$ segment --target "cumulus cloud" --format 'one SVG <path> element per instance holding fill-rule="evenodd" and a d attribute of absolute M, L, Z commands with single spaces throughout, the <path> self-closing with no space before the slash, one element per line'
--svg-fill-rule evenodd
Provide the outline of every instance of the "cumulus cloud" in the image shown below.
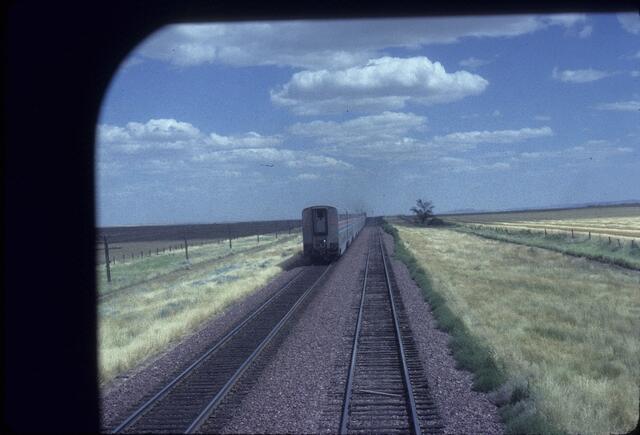
<path fill-rule="evenodd" d="M 438 165 L 440 170 L 456 173 L 469 172 L 503 171 L 511 169 L 511 164 L 508 162 L 499 161 L 495 162 L 487 162 L 483 159 L 476 159 L 474 160 L 462 158 L 445 156 L 438 159 Z"/>
<path fill-rule="evenodd" d="M 589 37 L 592 33 L 593 31 L 593 27 L 590 25 L 585 25 L 580 31 L 579 30 L 577 34 L 579 38 L 585 38 Z"/>
<path fill-rule="evenodd" d="M 559 70 L 555 67 L 552 72 L 552 77 L 557 80 L 570 83 L 586 83 L 596 81 L 607 77 L 614 74 L 610 72 L 597 70 L 589 68 L 590 69 L 570 70 Z"/>
<path fill-rule="evenodd" d="M 346 145 L 376 141 L 394 141 L 411 131 L 423 129 L 427 118 L 410 113 L 387 112 L 376 115 L 363 116 L 343 122 L 323 121 L 314 121 L 306 123 L 297 123 L 290 127 L 289 131 L 295 135 L 314 138 L 322 144 Z"/>
<path fill-rule="evenodd" d="M 302 173 L 298 175 L 294 178 L 297 180 L 307 181 L 316 180 L 320 178 L 319 175 L 312 173 Z"/>
<path fill-rule="evenodd" d="M 483 17 L 413 18 L 408 19 L 271 22 L 220 24 L 183 24 L 167 26 L 152 35 L 136 50 L 136 54 L 145 58 L 161 60 L 183 67 L 208 63 L 219 63 L 239 66 L 262 65 L 276 65 L 310 69 L 343 68 L 363 63 L 372 58 L 380 57 L 387 48 L 415 48 L 431 44 L 453 43 L 463 38 L 515 37 L 555 26 L 570 28 L 584 24 L 586 17 L 581 14 L 562 14 L 564 15 L 540 16 L 524 15 Z"/>
<path fill-rule="evenodd" d="M 427 57 L 402 58 L 387 57 L 371 60 L 364 65 L 337 70 L 302 71 L 294 74 L 289 82 L 277 89 L 271 91 L 271 99 L 275 104 L 291 108 L 295 113 L 307 115 L 352 110 L 366 111 L 403 108 L 407 103 L 424 104 L 433 104 L 453 102 L 469 96 L 481 94 L 488 85 L 488 81 L 477 75 L 464 71 L 448 73 L 439 62 L 432 62 Z"/>
<path fill-rule="evenodd" d="M 282 138 L 278 135 L 270 136 L 264 136 L 252 131 L 245 134 L 227 136 L 211 133 L 208 138 L 208 143 L 215 147 L 228 148 L 237 148 L 242 147 L 253 148 L 266 147 L 280 144 L 282 142 Z"/>
<path fill-rule="evenodd" d="M 640 16 L 637 12 L 635 13 L 625 13 L 617 15 L 618 20 L 622 27 L 628 32 L 634 34 L 640 34 Z"/>
<path fill-rule="evenodd" d="M 549 127 L 545 126 L 540 128 L 524 128 L 517 130 L 476 131 L 460 132 L 453 133 L 442 136 L 437 136 L 433 139 L 435 143 L 449 145 L 455 148 L 468 149 L 475 148 L 476 145 L 484 143 L 503 144 L 521 142 L 527 140 L 552 136 L 554 131 Z"/>
<path fill-rule="evenodd" d="M 349 169 L 354 168 L 351 164 L 332 157 L 314 154 L 306 152 L 288 149 L 264 148 L 246 148 L 230 150 L 207 152 L 201 153 L 194 157 L 195 161 L 203 162 L 204 161 L 224 163 L 231 162 L 245 162 L 267 163 L 275 166 L 276 164 L 285 166 L 289 168 L 301 168 L 305 167 L 318 168 Z"/>
<path fill-rule="evenodd" d="M 150 149 L 182 149 L 198 140 L 202 135 L 200 131 L 190 123 L 178 121 L 174 119 L 151 119 L 145 123 L 129 122 L 123 127 L 106 124 L 99 125 L 97 136 L 98 144 L 109 146 L 124 153 L 133 153 Z"/>
<path fill-rule="evenodd" d="M 102 124 L 98 129 L 98 167 L 101 175 L 113 174 L 124 166 L 117 159 L 118 155 L 126 154 L 127 166 L 135 165 L 136 170 L 149 175 L 173 172 L 224 175 L 234 176 L 249 165 L 267 164 L 287 168 L 325 168 L 341 170 L 353 168 L 351 164 L 333 157 L 309 152 L 274 147 L 284 141 L 280 135 L 268 136 L 253 132 L 225 136 L 215 133 L 205 134 L 191 124 L 170 119 L 152 119 L 145 123 L 130 122 L 123 126 Z M 151 149 L 154 153 L 144 153 Z M 205 164 L 214 162 L 214 166 Z M 172 150 L 169 155 L 166 150 Z"/>
<path fill-rule="evenodd" d="M 488 64 L 492 62 L 489 60 L 476 58 L 474 57 L 469 57 L 469 58 L 459 61 L 459 65 L 464 68 L 475 69 Z"/>
<path fill-rule="evenodd" d="M 552 150 L 530 151 L 522 152 L 514 159 L 523 162 L 527 162 L 539 160 L 552 160 L 557 159 L 562 162 L 570 161 L 575 162 L 585 161 L 596 162 L 602 161 L 612 157 L 626 155 L 634 152 L 633 148 L 626 146 L 616 146 L 606 140 L 590 140 L 580 145 L 564 148 Z"/>
<path fill-rule="evenodd" d="M 640 101 L 634 100 L 628 101 L 623 101 L 607 103 L 602 103 L 594 107 L 599 110 L 616 111 L 640 111 Z"/>

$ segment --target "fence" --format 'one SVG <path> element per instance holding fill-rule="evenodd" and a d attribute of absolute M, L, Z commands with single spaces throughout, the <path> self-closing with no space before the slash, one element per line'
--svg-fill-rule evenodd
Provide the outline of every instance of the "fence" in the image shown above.
<path fill-rule="evenodd" d="M 535 229 L 523 227 L 518 227 L 492 226 L 489 224 L 477 224 L 465 223 L 464 225 L 476 230 L 480 230 L 488 228 L 498 233 L 511 234 L 515 235 L 519 232 L 527 231 L 528 233 L 533 234 L 537 233 L 546 237 L 552 234 L 564 234 L 568 237 L 570 233 L 571 239 L 576 239 L 576 233 L 586 235 L 586 240 L 592 240 L 592 231 L 584 230 L 576 230 L 572 228 L 563 229 L 553 228 L 549 228 Z M 594 233 L 600 242 L 606 240 L 608 245 L 615 244 L 622 249 L 625 245 L 619 237 L 612 236 L 605 233 Z M 640 246 L 636 240 L 632 238 L 624 238 L 629 241 L 625 242 L 633 249 L 640 248 Z M 508 232 L 511 228 L 512 233 Z"/>
<path fill-rule="evenodd" d="M 151 248 L 147 246 L 141 249 L 140 244 L 145 242 L 120 242 L 123 244 L 130 243 L 136 247 L 130 246 L 126 247 L 111 243 L 106 235 L 102 235 L 102 239 L 96 242 L 96 251 L 103 251 L 103 259 L 108 283 L 110 283 L 112 271 L 111 266 L 118 263 L 125 263 L 154 256 L 169 254 L 183 253 L 186 261 L 189 261 L 189 248 L 214 244 L 220 244 L 228 242 L 228 249 L 233 249 L 233 241 L 240 238 L 232 233 L 230 226 L 225 238 L 214 238 L 206 240 L 190 240 L 184 236 L 182 242 L 175 241 L 167 245 L 165 244 Z M 256 236 L 256 246 L 260 244 L 260 239 L 270 236 L 277 240 L 281 234 L 289 235 L 301 232 L 301 227 L 288 226 L 285 231 L 277 230 L 267 233 L 258 233 L 251 235 L 245 235 L 244 238 Z M 127 249 L 127 253 L 121 252 L 120 255 L 112 251 L 123 251 Z M 146 242 L 147 243 L 163 243 L 161 242 Z"/>

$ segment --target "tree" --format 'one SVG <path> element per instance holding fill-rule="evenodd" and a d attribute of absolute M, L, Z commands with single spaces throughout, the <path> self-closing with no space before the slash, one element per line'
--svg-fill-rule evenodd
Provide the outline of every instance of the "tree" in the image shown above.
<path fill-rule="evenodd" d="M 418 199 L 416 203 L 416 206 L 411 208 L 411 210 L 416 216 L 416 221 L 423 224 L 433 217 L 433 209 L 434 207 L 431 201 L 426 200 Z"/>

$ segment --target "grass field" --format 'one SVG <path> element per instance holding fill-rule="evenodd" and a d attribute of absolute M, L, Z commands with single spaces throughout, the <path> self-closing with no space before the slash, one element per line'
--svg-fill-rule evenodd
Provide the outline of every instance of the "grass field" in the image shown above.
<path fill-rule="evenodd" d="M 622 240 L 613 238 L 594 236 L 590 237 L 584 233 L 573 236 L 569 233 L 564 232 L 556 233 L 549 232 L 546 236 L 544 232 L 527 229 L 481 226 L 474 224 L 462 224 L 456 227 L 456 231 L 474 234 L 485 238 L 521 244 L 548 249 L 567 254 L 583 257 L 632 269 L 640 270 L 640 241 Z"/>
<path fill-rule="evenodd" d="M 533 210 L 502 212 L 451 214 L 438 215 L 439 217 L 449 220 L 454 220 L 462 222 L 492 222 L 499 221 L 504 222 L 527 221 L 562 220 L 603 219 L 632 217 L 632 218 L 640 216 L 640 205 L 612 206 L 588 207 L 579 208 L 561 209 Z"/>
<path fill-rule="evenodd" d="M 452 333 L 454 354 L 462 366 L 476 370 L 476 386 L 487 389 L 507 381 L 493 396 L 503 405 L 501 409 L 510 433 L 557 430 L 573 433 L 620 433 L 629 431 L 637 423 L 640 376 L 640 273 L 611 267 L 607 265 L 546 250 L 481 238 L 448 229 L 433 229 L 396 225 L 400 238 L 415 260 L 410 269 L 427 271 L 420 281 L 428 300 L 436 302 L 434 313 L 441 324 Z"/>
<path fill-rule="evenodd" d="M 126 291 L 116 292 L 109 297 L 100 301 L 98 306 L 99 368 L 100 381 L 103 385 L 118 375 L 163 350 L 171 343 L 200 326 L 202 322 L 221 312 L 232 303 L 241 299 L 264 285 L 281 271 L 280 263 L 298 253 L 302 242 L 299 236 L 283 237 L 258 251 L 248 249 L 217 261 L 210 266 L 190 270 L 174 279 L 152 280 L 135 285 Z M 128 270 L 134 277 L 143 276 L 146 265 L 139 262 L 142 271 Z"/>
<path fill-rule="evenodd" d="M 105 264 L 98 264 L 96 269 L 99 295 L 104 295 L 114 291 L 153 279 L 180 270 L 187 270 L 190 266 L 222 258 L 249 250 L 262 249 L 284 240 L 288 241 L 297 238 L 297 235 L 282 235 L 278 238 L 271 234 L 262 236 L 258 244 L 256 236 L 250 236 L 234 239 L 232 243 L 232 249 L 229 248 L 228 240 L 223 243 L 210 243 L 189 247 L 189 261 L 186 260 L 184 249 L 155 255 L 155 250 L 151 256 L 140 258 L 125 262 L 117 262 L 111 265 L 111 273 L 112 281 L 108 284 Z"/>

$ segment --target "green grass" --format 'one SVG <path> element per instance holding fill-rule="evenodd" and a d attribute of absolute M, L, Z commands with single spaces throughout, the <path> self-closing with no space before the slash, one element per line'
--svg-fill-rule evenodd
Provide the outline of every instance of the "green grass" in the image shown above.
<path fill-rule="evenodd" d="M 124 262 L 117 262 L 111 265 L 111 284 L 107 280 L 105 264 L 99 264 L 96 269 L 99 295 L 103 295 L 124 288 L 151 280 L 181 270 L 186 270 L 193 265 L 225 258 L 248 250 L 265 249 L 275 244 L 287 242 L 299 236 L 293 235 L 283 235 L 276 239 L 274 235 L 262 235 L 258 244 L 255 236 L 251 236 L 234 239 L 232 243 L 232 249 L 229 248 L 228 241 L 189 247 L 189 261 L 186 260 L 184 250 L 176 250 Z"/>
<path fill-rule="evenodd" d="M 633 243 L 627 239 L 622 240 L 620 245 L 614 237 L 610 243 L 608 237 L 593 236 L 589 238 L 583 234 L 572 236 L 567 233 L 550 233 L 545 236 L 543 232 L 524 229 L 517 229 L 493 228 L 482 226 L 467 225 L 457 225 L 456 230 L 462 232 L 469 233 L 486 238 L 548 249 L 565 254 L 588 258 L 594 260 L 633 269 L 640 270 L 640 245 Z"/>
<path fill-rule="evenodd" d="M 640 273 L 532 247 L 485 239 L 448 229 L 420 228 L 396 225 L 390 231 L 398 242 L 398 257 L 406 263 L 431 304 L 440 326 L 451 333 L 453 354 L 460 364 L 474 373 L 475 387 L 484 390 L 492 389 L 491 396 L 501 406 L 500 410 L 509 433 L 556 432 L 581 433 L 625 433 L 638 421 L 638 393 L 640 384 Z"/>
<path fill-rule="evenodd" d="M 407 267 L 411 276 L 421 289 L 426 300 L 430 305 L 440 328 L 452 335 L 450 346 L 454 356 L 461 368 L 474 372 L 474 388 L 480 391 L 490 391 L 502 385 L 505 381 L 504 373 L 498 366 L 492 356 L 489 347 L 480 340 L 472 336 L 462 320 L 449 309 L 443 296 L 434 289 L 431 279 L 426 269 L 420 265 L 415 256 L 408 250 L 395 227 L 385 222 L 382 228 L 394 237 L 395 245 L 395 257 L 404 263 Z"/>
<path fill-rule="evenodd" d="M 301 243 L 300 236 L 293 236 L 257 251 L 241 252 L 216 262 L 209 267 L 195 268 L 171 279 L 154 280 L 135 285 L 124 292 L 118 292 L 100 302 L 98 308 L 99 368 L 100 383 L 104 385 L 119 374 L 128 370 L 150 357 L 154 356 L 182 337 L 198 328 L 205 321 L 223 312 L 225 308 L 260 288 L 282 271 L 279 265 L 285 259 L 297 254 Z"/>

